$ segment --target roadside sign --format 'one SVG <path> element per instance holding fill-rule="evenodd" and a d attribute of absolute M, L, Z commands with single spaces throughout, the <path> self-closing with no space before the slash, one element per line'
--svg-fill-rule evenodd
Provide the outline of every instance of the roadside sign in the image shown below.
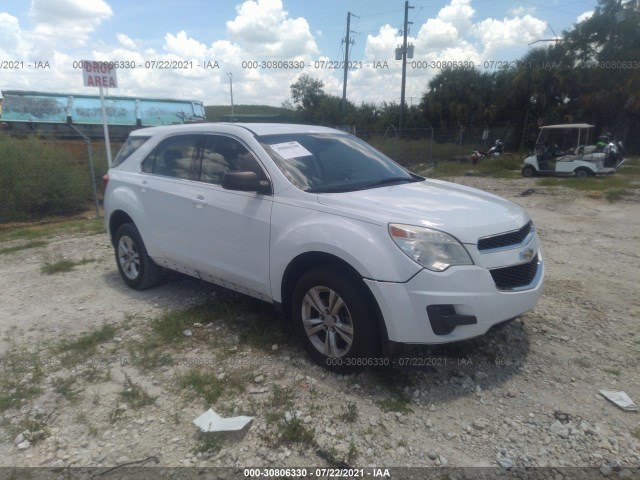
<path fill-rule="evenodd" d="M 117 88 L 117 82 L 116 69 L 113 62 L 101 61 L 94 61 L 84 60 L 82 63 L 84 86 L 99 87 L 100 99 L 106 150 L 108 165 L 111 166 L 112 162 L 110 143 L 106 111 L 104 103 L 104 95 L 103 88 Z"/>
<path fill-rule="evenodd" d="M 116 69 L 112 62 L 100 61 L 85 61 L 82 61 L 82 63 L 84 86 L 90 86 L 110 88 L 117 88 L 117 82 Z"/>

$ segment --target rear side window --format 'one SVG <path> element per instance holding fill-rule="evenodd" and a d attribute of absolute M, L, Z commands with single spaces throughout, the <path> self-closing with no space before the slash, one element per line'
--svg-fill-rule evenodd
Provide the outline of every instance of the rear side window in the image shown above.
<path fill-rule="evenodd" d="M 144 144 L 150 137 L 146 136 L 130 136 L 123 145 L 119 151 L 117 155 L 113 161 L 111 166 L 115 167 L 119 165 L 124 162 L 127 158 Z"/>
<path fill-rule="evenodd" d="M 156 147 L 142 163 L 141 168 L 142 172 L 172 177 L 193 180 L 197 180 L 199 175 L 199 160 L 201 147 L 199 142 L 201 135 L 178 135 L 164 140 Z"/>

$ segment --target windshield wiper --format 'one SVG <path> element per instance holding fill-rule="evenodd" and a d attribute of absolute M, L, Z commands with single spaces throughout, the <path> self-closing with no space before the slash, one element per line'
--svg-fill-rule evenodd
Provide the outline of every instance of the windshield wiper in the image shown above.
<path fill-rule="evenodd" d="M 365 189 L 372 188 L 380 186 L 388 185 L 401 182 L 405 182 L 410 183 L 419 181 L 411 177 L 391 177 L 383 179 L 363 185 L 358 189 Z"/>
<path fill-rule="evenodd" d="M 319 187 L 311 188 L 304 191 L 311 193 L 330 193 L 345 192 L 357 190 L 361 188 L 358 186 L 350 185 L 346 186 L 342 185 L 343 186 L 335 186 Z"/>
<path fill-rule="evenodd" d="M 391 177 L 383 179 L 370 183 L 361 184 L 339 185 L 322 187 L 318 187 L 305 190 L 310 193 L 332 193 L 354 191 L 363 190 L 391 184 L 408 182 L 410 183 L 418 181 L 417 179 L 404 177 Z"/>

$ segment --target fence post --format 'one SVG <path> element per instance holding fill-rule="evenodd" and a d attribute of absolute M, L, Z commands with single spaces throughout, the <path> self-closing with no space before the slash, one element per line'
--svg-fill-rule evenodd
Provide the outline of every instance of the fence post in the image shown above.
<path fill-rule="evenodd" d="M 434 132 L 433 127 L 429 124 L 431 123 L 427 123 L 431 131 L 431 135 L 429 151 L 429 163 L 431 163 L 433 168 L 435 168 L 436 164 L 435 162 L 432 162 L 432 150 L 433 144 Z"/>
<path fill-rule="evenodd" d="M 99 202 L 97 193 L 97 189 L 95 179 L 95 174 L 92 155 L 91 139 L 87 136 L 72 124 L 69 124 L 85 141 L 87 145 L 87 150 L 89 167 L 93 193 L 95 206 L 96 219 L 99 218 Z"/>

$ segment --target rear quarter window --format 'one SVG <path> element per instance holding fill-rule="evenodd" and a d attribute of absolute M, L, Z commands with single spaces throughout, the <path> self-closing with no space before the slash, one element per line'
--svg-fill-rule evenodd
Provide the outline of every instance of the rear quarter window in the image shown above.
<path fill-rule="evenodd" d="M 112 163 L 111 167 L 116 167 L 122 163 L 132 154 L 144 144 L 150 137 L 148 136 L 130 136 L 123 145 L 116 156 Z"/>

